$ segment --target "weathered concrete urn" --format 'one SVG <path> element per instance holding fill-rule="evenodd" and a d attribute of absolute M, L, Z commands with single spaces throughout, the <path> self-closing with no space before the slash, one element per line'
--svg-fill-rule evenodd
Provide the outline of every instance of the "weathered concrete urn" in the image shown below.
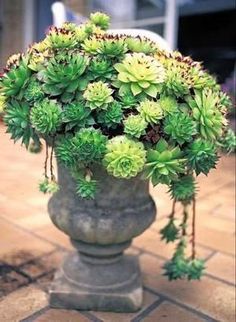
<path fill-rule="evenodd" d="M 129 180 L 117 179 L 108 175 L 103 168 L 99 167 L 92 170 L 100 182 L 99 190 L 94 200 L 81 200 L 75 192 L 75 181 L 65 168 L 58 166 L 58 178 L 60 186 L 60 190 L 52 196 L 49 202 L 49 214 L 54 224 L 71 238 L 72 243 L 76 251 L 65 258 L 63 265 L 56 274 L 50 292 L 50 303 L 51 307 L 91 310 L 130 312 L 141 309 L 143 296 L 141 276 L 138 260 L 135 256 L 127 255 L 122 252 L 130 246 L 133 238 L 139 235 L 151 225 L 155 218 L 156 211 L 154 202 L 150 196 L 147 181 L 143 181 L 138 177 Z"/>

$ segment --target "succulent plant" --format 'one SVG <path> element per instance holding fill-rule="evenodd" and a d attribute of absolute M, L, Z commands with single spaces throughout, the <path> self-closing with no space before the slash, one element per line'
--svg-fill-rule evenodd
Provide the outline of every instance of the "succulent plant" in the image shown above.
<path fill-rule="evenodd" d="M 128 37 L 125 39 L 125 43 L 126 43 L 129 50 L 129 51 L 134 52 L 140 52 L 146 54 L 150 54 L 154 53 L 157 49 L 154 43 L 147 39 L 143 39 L 140 37 L 132 38 L 134 37 Z"/>
<path fill-rule="evenodd" d="M 19 102 L 15 100 L 11 100 L 7 105 L 6 110 L 6 112 L 4 116 L 4 120 L 7 126 L 7 132 L 11 134 L 11 137 L 15 142 L 21 139 L 23 144 L 28 148 L 30 141 L 31 138 L 34 138 L 35 135 L 33 130 L 30 124 L 29 115 L 30 106 L 25 102 Z"/>
<path fill-rule="evenodd" d="M 83 127 L 87 124 L 89 124 L 92 120 L 90 116 L 91 110 L 85 106 L 83 102 L 72 101 L 71 103 L 64 105 L 63 114 L 62 113 L 63 123 L 64 123 L 68 124 L 66 126 L 66 130 L 69 130 L 75 127 L 79 128 Z"/>
<path fill-rule="evenodd" d="M 128 50 L 125 42 L 124 39 L 117 37 L 119 36 L 114 36 L 111 35 L 101 38 L 101 42 L 97 52 L 102 56 L 108 57 L 109 58 L 122 57 L 127 51 Z"/>
<path fill-rule="evenodd" d="M 80 179 L 77 181 L 76 192 L 81 198 L 91 199 L 94 199 L 97 189 L 97 182 L 96 180 L 92 180 Z"/>
<path fill-rule="evenodd" d="M 88 164 L 92 162 L 96 162 L 102 159 L 104 155 L 106 150 L 106 146 L 107 138 L 100 131 L 95 129 L 91 127 L 92 128 L 85 128 L 78 131 L 72 139 L 72 143 L 73 147 L 72 152 L 76 156 L 77 160 L 83 163 Z"/>
<path fill-rule="evenodd" d="M 156 97 L 159 90 L 160 84 L 164 82 L 165 78 L 165 70 L 161 63 L 160 63 L 152 57 L 141 53 L 134 53 L 132 54 L 127 54 L 122 62 L 114 65 L 115 68 L 118 72 L 118 81 L 113 85 L 119 87 L 119 91 L 121 95 L 130 89 L 134 96 L 144 92 L 147 96 Z"/>
<path fill-rule="evenodd" d="M 0 116 L 4 111 L 4 110 L 6 107 L 6 97 L 2 95 L 0 95 Z"/>
<path fill-rule="evenodd" d="M 21 99 L 23 96 L 23 91 L 29 80 L 31 73 L 31 72 L 27 65 L 27 59 L 25 58 L 21 58 L 19 62 L 19 65 L 15 66 L 15 65 L 9 70 L 3 74 L 0 84 L 0 94 L 2 94 L 6 96 L 7 97 L 13 97 Z"/>
<path fill-rule="evenodd" d="M 173 96 L 167 96 L 161 95 L 159 102 L 165 116 L 168 115 L 175 113 L 178 111 L 178 104 L 176 98 Z"/>
<path fill-rule="evenodd" d="M 165 117 L 164 126 L 164 131 L 170 138 L 172 140 L 180 145 L 181 145 L 186 142 L 189 142 L 193 140 L 193 137 L 196 133 L 196 125 L 194 121 L 193 121 L 191 117 L 184 113 L 176 113 L 172 115 L 171 115 L 166 118 Z"/>
<path fill-rule="evenodd" d="M 25 90 L 24 94 L 24 98 L 29 102 L 34 102 L 43 99 L 45 97 L 43 92 L 41 86 L 40 82 L 35 79 L 32 79 L 32 80 L 28 85 Z"/>
<path fill-rule="evenodd" d="M 45 41 L 46 41 L 49 47 L 55 49 L 72 48 L 76 47 L 77 43 L 76 38 L 74 33 L 69 30 L 65 28 L 62 28 L 52 27 L 50 30 L 49 34 L 47 36 Z"/>
<path fill-rule="evenodd" d="M 74 150 L 72 139 L 72 137 L 70 136 L 65 136 L 67 137 L 60 138 L 56 144 L 55 151 L 56 157 L 59 163 L 60 163 L 69 168 L 74 167 L 76 164 L 77 160 L 76 155 L 73 150 Z"/>
<path fill-rule="evenodd" d="M 230 128 L 224 133 L 224 134 L 222 138 L 219 141 L 219 145 L 223 151 L 226 151 L 228 153 L 235 152 L 236 148 L 236 136 L 234 131 Z"/>
<path fill-rule="evenodd" d="M 147 100 L 142 101 L 137 108 L 140 114 L 147 123 L 153 124 L 157 124 L 161 118 L 162 119 L 164 116 L 163 111 L 159 103 L 159 102 L 154 101 L 145 99 Z"/>
<path fill-rule="evenodd" d="M 185 158 L 184 160 L 183 155 L 179 147 L 170 147 L 164 139 L 160 139 L 156 146 L 155 150 L 150 148 L 147 152 L 147 160 L 144 173 L 147 178 L 150 178 L 154 186 L 160 183 L 166 184 L 170 184 L 172 180 L 176 180 L 180 174 L 184 172 Z"/>
<path fill-rule="evenodd" d="M 107 15 L 101 12 L 98 12 L 90 14 L 90 19 L 92 23 L 104 30 L 107 30 L 110 24 L 110 17 Z"/>
<path fill-rule="evenodd" d="M 218 157 L 216 153 L 216 148 L 213 143 L 199 139 L 198 139 L 191 143 L 190 145 L 186 152 L 186 156 L 190 167 L 195 170 L 196 174 L 198 175 L 201 173 L 207 175 L 210 170 L 210 169 L 215 168 L 216 163 L 218 159 Z"/>
<path fill-rule="evenodd" d="M 171 183 L 169 193 L 170 191 L 171 197 L 175 200 L 180 201 L 186 203 L 190 203 L 195 195 L 196 193 L 196 184 L 194 179 L 193 176 L 189 175 L 185 175 L 180 177 L 179 178 L 179 179 Z"/>
<path fill-rule="evenodd" d="M 101 81 L 97 81 L 99 82 L 95 82 L 88 84 L 88 85 L 83 95 L 83 96 L 86 101 L 86 106 L 88 106 L 91 110 L 96 109 L 106 109 L 109 103 L 113 102 L 113 96 L 112 98 L 113 89 L 109 88 L 108 84 Z"/>
<path fill-rule="evenodd" d="M 130 114 L 124 121 L 124 132 L 129 135 L 136 138 L 140 138 L 141 136 L 145 134 L 145 129 L 146 129 L 148 124 L 147 123 L 144 118 L 140 115 L 134 115 Z"/>
<path fill-rule="evenodd" d="M 189 93 L 189 88 L 190 86 L 186 80 L 186 77 L 188 74 L 185 67 L 181 62 L 176 59 L 172 57 L 164 57 L 166 58 L 162 61 L 166 71 L 166 76 L 165 81 L 162 88 L 162 93 L 167 96 L 171 96 L 182 97 Z"/>
<path fill-rule="evenodd" d="M 123 108 L 126 109 L 133 109 L 138 103 L 137 97 L 136 97 L 131 93 L 126 93 L 120 97 L 120 100 Z"/>
<path fill-rule="evenodd" d="M 92 79 L 105 81 L 107 80 L 111 80 L 114 76 L 114 69 L 109 61 L 110 60 L 98 58 L 96 59 L 91 61 L 90 65 L 88 69 L 90 73 Z"/>
<path fill-rule="evenodd" d="M 55 133 L 57 129 L 58 129 L 62 122 L 62 112 L 59 104 L 55 101 L 47 99 L 44 99 L 33 106 L 30 112 L 30 121 L 31 119 L 32 127 L 36 129 L 35 130 L 41 134 L 51 134 Z"/>
<path fill-rule="evenodd" d="M 129 178 L 134 177 L 143 170 L 146 158 L 146 152 L 142 143 L 134 141 L 130 139 L 125 136 L 118 136 L 108 141 L 107 146 L 107 151 L 103 159 L 103 163 L 109 174 L 113 175 L 115 177 L 120 178 L 124 178 L 128 179 Z"/>
<path fill-rule="evenodd" d="M 38 79 L 44 83 L 43 87 L 43 91 L 51 96 L 56 96 L 61 95 L 60 99 L 63 102 L 69 102 L 74 98 L 76 90 L 82 90 L 86 87 L 87 83 L 87 79 L 81 79 L 80 77 L 84 72 L 87 66 L 88 62 L 88 58 L 78 54 L 76 55 L 64 55 L 64 59 L 55 57 L 51 58 L 48 63 L 47 68 L 42 70 L 38 74 Z"/>
<path fill-rule="evenodd" d="M 200 133 L 203 139 L 213 140 L 221 136 L 222 134 L 224 123 L 224 119 L 222 114 L 217 108 L 217 96 L 211 91 L 202 90 L 204 91 L 195 91 L 194 99 L 188 99 L 188 102 L 193 112 L 193 118 L 196 120 L 199 133 Z"/>
<path fill-rule="evenodd" d="M 58 191 L 59 190 L 59 186 L 58 185 L 55 181 L 51 181 L 47 178 L 44 179 L 44 180 L 39 183 L 39 190 L 44 193 L 54 193 Z"/>
<path fill-rule="evenodd" d="M 116 128 L 120 123 L 123 117 L 123 113 L 121 104 L 119 102 L 115 101 L 113 103 L 109 104 L 106 110 L 102 110 L 102 111 L 98 113 L 98 118 L 97 116 L 98 122 L 98 123 L 102 124 L 109 128 Z"/>
<path fill-rule="evenodd" d="M 92 36 L 91 38 L 85 39 L 82 45 L 83 48 L 86 53 L 95 55 L 98 54 L 98 51 L 101 46 L 101 42 L 99 38 L 96 37 L 98 36 Z"/>
<path fill-rule="evenodd" d="M 163 238 L 161 239 L 166 241 L 166 243 L 173 242 L 178 239 L 179 234 L 179 230 L 175 223 L 175 219 L 171 217 L 168 223 L 165 227 L 160 230 L 160 233 L 162 237 Z"/>

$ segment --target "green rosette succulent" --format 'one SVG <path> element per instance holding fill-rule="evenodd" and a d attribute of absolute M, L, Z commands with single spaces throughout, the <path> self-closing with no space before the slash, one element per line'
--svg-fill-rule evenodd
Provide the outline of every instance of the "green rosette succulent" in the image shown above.
<path fill-rule="evenodd" d="M 176 142 L 180 145 L 184 144 L 185 142 L 189 142 L 193 140 L 193 136 L 196 134 L 196 125 L 192 118 L 186 114 L 184 113 L 179 112 L 169 116 L 165 118 L 164 125 L 164 131 L 170 138 L 172 140 Z"/>
<path fill-rule="evenodd" d="M 117 36 L 108 35 L 102 38 L 101 39 L 100 46 L 97 51 L 103 58 L 104 56 L 110 58 L 121 57 L 126 53 L 128 49 L 124 40 L 125 39 L 120 38 Z"/>
<path fill-rule="evenodd" d="M 103 157 L 105 153 L 106 149 L 107 138 L 106 136 L 102 134 L 100 130 L 97 130 L 91 127 L 92 128 L 85 128 L 78 131 L 72 139 L 72 143 L 73 147 L 72 153 L 76 156 L 77 160 L 85 164 L 88 164 L 92 162 L 96 162 L 100 161 Z"/>
<path fill-rule="evenodd" d="M 96 37 L 98 36 L 92 36 L 91 38 L 85 39 L 82 45 L 82 47 L 86 53 L 91 54 L 89 55 L 94 55 L 98 54 L 98 51 L 101 46 L 101 42 L 99 38 Z"/>
<path fill-rule="evenodd" d="M 236 148 L 236 136 L 234 131 L 230 128 L 224 133 L 224 134 L 222 138 L 218 141 L 220 142 L 218 143 L 222 150 L 226 152 L 227 153 L 235 152 Z"/>
<path fill-rule="evenodd" d="M 78 54 L 74 55 L 64 55 L 63 53 L 62 57 L 54 57 L 49 60 L 47 67 L 39 72 L 38 75 L 39 80 L 43 82 L 43 91 L 47 94 L 53 97 L 60 96 L 60 100 L 63 102 L 67 102 L 71 101 L 74 97 L 77 90 L 83 90 L 87 86 L 88 80 L 85 78 L 81 78 L 86 68 L 89 61 L 86 57 Z"/>
<path fill-rule="evenodd" d="M 132 38 L 134 37 L 128 37 L 125 39 L 125 43 L 126 43 L 129 50 L 129 51 L 134 52 L 139 52 L 146 54 L 150 54 L 154 53 L 157 49 L 154 43 L 153 44 L 150 40 L 139 38 L 141 37 Z"/>
<path fill-rule="evenodd" d="M 101 12 L 98 12 L 90 14 L 90 21 L 94 24 L 99 27 L 103 30 L 107 30 L 110 24 L 110 17 L 107 15 Z"/>
<path fill-rule="evenodd" d="M 90 65 L 88 68 L 89 73 L 91 77 L 91 79 L 104 81 L 109 80 L 111 80 L 114 76 L 114 69 L 111 64 L 107 59 L 102 59 L 98 58 L 96 59 L 91 61 Z"/>
<path fill-rule="evenodd" d="M 50 31 L 45 40 L 49 48 L 56 49 L 63 49 L 72 48 L 76 47 L 77 43 L 76 38 L 74 33 L 69 30 L 65 28 L 61 28 L 53 27 L 50 30 Z"/>
<path fill-rule="evenodd" d="M 189 85 L 188 76 L 188 71 L 191 65 L 187 64 L 181 60 L 184 58 L 180 55 L 177 55 L 177 58 L 175 52 L 173 54 L 169 54 L 165 53 L 164 55 L 159 55 L 159 53 L 155 56 L 157 60 L 161 61 L 163 65 L 165 68 L 166 74 L 165 81 L 162 88 L 162 93 L 166 96 L 168 96 L 183 97 L 189 93 L 190 83 Z"/>
<path fill-rule="evenodd" d="M 91 123 L 92 119 L 90 116 L 91 112 L 91 110 L 85 106 L 83 102 L 72 101 L 71 103 L 64 105 L 63 113 L 62 115 L 63 123 L 66 123 L 66 130 L 69 130 L 75 127 L 80 128 L 84 127 L 87 124 Z"/>
<path fill-rule="evenodd" d="M 28 65 L 27 58 L 20 58 L 19 61 L 18 65 L 13 65 L 9 70 L 7 69 L 6 71 L 0 79 L 0 93 L 8 98 L 14 97 L 15 98 L 22 99 L 24 93 L 24 89 L 29 81 L 29 79 L 31 75 L 31 71 L 28 67 Z"/>
<path fill-rule="evenodd" d="M 32 80 L 28 85 L 25 90 L 24 94 L 24 98 L 29 102 L 34 103 L 32 102 L 38 101 L 44 98 L 45 97 L 43 92 L 42 89 L 40 82 L 35 79 L 32 79 Z"/>
<path fill-rule="evenodd" d="M 159 102 L 165 116 L 168 115 L 174 114 L 174 113 L 178 112 L 178 104 L 176 98 L 173 96 L 169 96 L 161 95 Z"/>
<path fill-rule="evenodd" d="M 157 102 L 149 100 L 143 100 L 145 101 L 141 102 L 137 108 L 140 114 L 146 122 L 153 125 L 159 123 L 159 120 L 163 118 L 164 116 L 163 111 L 159 103 L 160 102 Z"/>
<path fill-rule="evenodd" d="M 174 181 L 171 183 L 169 192 L 170 192 L 172 198 L 178 201 L 180 201 L 186 203 L 190 203 L 194 197 L 196 193 L 196 185 L 194 177 L 190 175 L 186 175 L 179 177 L 180 178 L 176 181 Z"/>
<path fill-rule="evenodd" d="M 123 108 L 126 109 L 133 109 L 136 105 L 137 107 L 138 101 L 137 97 L 136 97 L 131 93 L 126 93 L 120 97 L 120 100 Z"/>
<path fill-rule="evenodd" d="M 55 181 L 51 180 L 51 181 L 47 178 L 44 179 L 44 180 L 39 183 L 39 190 L 44 193 L 54 193 L 58 191 L 59 190 L 59 186 L 58 185 Z"/>
<path fill-rule="evenodd" d="M 198 175 L 201 173 L 207 175 L 210 170 L 210 169 L 215 168 L 218 157 L 216 151 L 216 146 L 212 143 L 201 139 L 197 139 L 192 143 L 190 145 L 186 151 L 186 156 L 190 167 L 195 170 L 196 174 Z"/>
<path fill-rule="evenodd" d="M 50 134 L 54 134 L 58 129 L 62 123 L 62 111 L 60 106 L 56 101 L 47 99 L 44 99 L 33 106 L 30 112 L 30 119 L 33 127 L 38 133 L 47 135 Z"/>
<path fill-rule="evenodd" d="M 113 84 L 119 88 L 120 94 L 130 91 L 132 92 L 134 96 L 143 93 L 147 95 L 155 98 L 160 88 L 160 84 L 164 83 L 165 77 L 165 70 L 161 63 L 152 57 L 141 53 L 135 53 L 131 54 L 127 54 L 122 62 L 114 65 L 114 67 L 118 72 L 118 81 Z"/>
<path fill-rule="evenodd" d="M 169 185 L 172 180 L 177 180 L 179 175 L 184 172 L 184 168 L 186 161 L 183 157 L 183 154 L 178 146 L 176 147 L 170 147 L 164 139 L 160 139 L 156 146 L 155 150 L 150 148 L 147 152 L 147 160 L 144 175 L 148 178 L 150 178 L 154 186 L 160 183 Z"/>
<path fill-rule="evenodd" d="M 124 136 L 118 136 L 108 141 L 107 146 L 107 151 L 103 159 L 103 163 L 109 174 L 113 175 L 114 177 L 127 179 L 135 176 L 142 171 L 145 164 L 146 156 L 146 152 L 142 143 L 135 141 Z"/>
<path fill-rule="evenodd" d="M 203 139 L 211 140 L 215 140 L 221 136 L 223 132 L 224 122 L 224 118 L 221 112 L 217 108 L 218 97 L 211 91 L 204 90 L 202 91 L 195 91 L 195 95 L 193 99 L 189 98 L 188 101 L 189 106 L 192 108 L 193 113 L 193 117 L 197 123 L 198 130 Z"/>
<path fill-rule="evenodd" d="M 99 82 L 94 82 L 89 84 L 86 89 L 83 95 L 83 96 L 86 101 L 86 106 L 88 106 L 91 110 L 98 109 L 106 109 L 109 103 L 113 102 L 113 98 L 112 95 L 113 91 L 108 85 L 108 84 L 101 81 L 97 81 Z"/>
<path fill-rule="evenodd" d="M 7 105 L 6 108 L 6 112 L 4 116 L 4 122 L 6 123 L 7 127 L 7 133 L 10 133 L 12 138 L 15 142 L 21 139 L 23 144 L 28 148 L 30 141 L 30 139 L 35 137 L 35 134 L 31 126 L 29 116 L 30 107 L 29 106 L 26 102 L 19 102 L 15 100 L 11 100 Z"/>
<path fill-rule="evenodd" d="M 77 182 L 76 188 L 76 192 L 81 198 L 90 199 L 94 199 L 97 189 L 97 182 L 96 180 L 92 180 L 80 179 Z"/>
<path fill-rule="evenodd" d="M 102 110 L 102 111 L 98 113 L 97 119 L 98 123 L 102 124 L 109 128 L 116 128 L 120 123 L 123 118 L 123 116 L 122 105 L 118 102 L 114 101 L 113 103 L 109 104 L 108 108 L 106 110 Z"/>
<path fill-rule="evenodd" d="M 55 151 L 56 157 L 59 163 L 60 163 L 68 168 L 71 168 L 75 166 L 77 161 L 76 155 L 77 154 L 73 153 L 74 148 L 72 138 L 71 136 L 66 136 L 62 138 L 61 138 L 56 142 Z"/>
<path fill-rule="evenodd" d="M 145 120 L 141 115 L 131 115 L 129 116 L 124 121 L 124 132 L 129 135 L 136 138 L 140 138 L 141 136 L 145 134 L 145 130 L 146 130 L 148 124 Z"/>

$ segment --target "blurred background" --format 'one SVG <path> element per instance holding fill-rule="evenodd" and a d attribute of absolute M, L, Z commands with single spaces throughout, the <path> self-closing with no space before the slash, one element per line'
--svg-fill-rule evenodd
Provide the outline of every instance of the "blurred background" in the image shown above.
<path fill-rule="evenodd" d="M 219 81 L 235 101 L 236 47 L 236 5 L 235 0 L 123 0 L 62 0 L 58 7 L 58 0 L 55 7 L 55 0 L 0 0 L 0 68 L 4 67 L 7 57 L 12 54 L 24 50 L 29 44 L 42 39 L 47 28 L 53 24 L 59 25 L 63 21 L 74 21 L 78 23 L 84 21 L 90 12 L 100 10 L 109 14 L 112 18 L 112 28 L 138 28 L 154 31 L 166 39 L 171 49 L 179 49 L 183 54 L 192 56 L 194 60 L 204 61 L 204 66 L 212 73 L 216 75 Z"/>

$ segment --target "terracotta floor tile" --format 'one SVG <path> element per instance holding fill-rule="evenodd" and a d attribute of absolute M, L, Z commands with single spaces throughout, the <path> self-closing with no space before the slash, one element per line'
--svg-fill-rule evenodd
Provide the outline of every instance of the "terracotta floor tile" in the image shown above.
<path fill-rule="evenodd" d="M 55 227 L 53 223 L 50 224 L 41 229 L 37 230 L 36 234 L 48 240 L 68 249 L 74 249 L 70 242 L 70 240 L 68 236 L 57 228 Z"/>
<path fill-rule="evenodd" d="M 36 259 L 27 264 L 24 265 L 20 267 L 21 272 L 25 273 L 32 278 L 35 278 L 41 275 L 49 272 L 53 270 L 58 269 L 62 262 L 65 255 L 65 253 L 61 251 L 57 251 L 52 253 Z"/>
<path fill-rule="evenodd" d="M 139 311 L 134 313 L 121 313 L 103 312 L 99 312 L 91 311 L 91 313 L 100 319 L 104 322 L 126 322 L 131 321 L 134 317 L 138 315 L 143 311 L 155 301 L 158 300 L 158 297 L 150 293 L 145 291 L 144 294 L 144 302 L 142 310 Z"/>
<path fill-rule="evenodd" d="M 91 320 L 87 318 L 78 312 L 79 311 L 56 309 L 50 309 L 48 310 L 40 316 L 37 318 L 33 320 L 36 322 L 87 322 L 91 321 Z"/>
<path fill-rule="evenodd" d="M 30 285 L 32 286 L 22 288 L 10 294 L 4 298 L 0 302 L 0 321 L 7 322 L 18 322 L 34 313 L 47 305 L 47 299 L 46 294 L 35 285 Z"/>
<path fill-rule="evenodd" d="M 218 230 L 214 230 L 209 228 L 203 227 L 197 227 L 196 232 L 196 241 L 202 245 L 209 247 L 215 250 L 220 251 L 234 255 L 235 253 L 235 237 L 232 233 L 224 232 Z"/>
<path fill-rule="evenodd" d="M 216 253 L 212 258 L 211 257 L 207 263 L 207 272 L 215 276 L 232 283 L 235 283 L 235 260 L 232 256 L 228 256 L 220 253 Z"/>
<path fill-rule="evenodd" d="M 55 247 L 51 243 L 42 240 L 10 224 L 2 219 L 0 219 L 1 238 L 0 253 L 0 258 L 10 264 L 20 264 L 25 261 L 35 257 L 46 253 L 52 251 Z"/>
<path fill-rule="evenodd" d="M 173 299 L 178 302 L 183 303 L 211 317 L 220 321 L 235 322 L 235 292 L 234 287 L 228 285 L 216 280 L 204 276 L 201 281 L 175 281 L 169 282 L 165 277 L 161 275 L 162 271 L 163 261 L 146 254 L 140 255 L 140 260 L 144 274 L 144 281 L 145 285 L 157 291 L 158 293 L 163 294 Z"/>
<path fill-rule="evenodd" d="M 0 297 L 9 293 L 15 290 L 21 286 L 26 284 L 30 281 L 27 278 L 20 274 L 14 271 L 12 271 L 8 273 L 1 276 L 0 277 Z"/>
<path fill-rule="evenodd" d="M 193 313 L 190 312 L 180 307 L 166 301 L 162 303 L 157 307 L 157 308 L 149 313 L 148 316 L 142 319 L 143 322 L 201 322 L 206 321 L 208 320 L 199 317 Z"/>

